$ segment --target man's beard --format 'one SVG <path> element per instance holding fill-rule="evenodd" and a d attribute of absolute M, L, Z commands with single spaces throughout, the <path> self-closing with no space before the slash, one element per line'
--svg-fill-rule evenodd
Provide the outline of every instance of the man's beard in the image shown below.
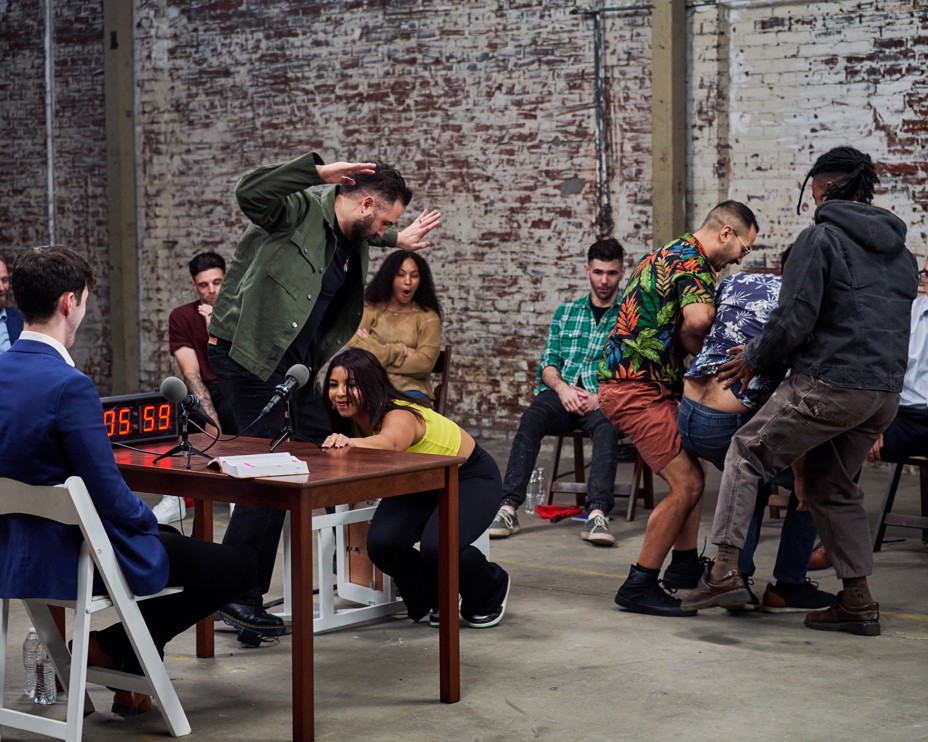
<path fill-rule="evenodd" d="M 375 236 L 372 231 L 372 227 L 374 220 L 374 215 L 372 214 L 361 218 L 354 223 L 346 236 L 350 242 L 358 244 Z"/>

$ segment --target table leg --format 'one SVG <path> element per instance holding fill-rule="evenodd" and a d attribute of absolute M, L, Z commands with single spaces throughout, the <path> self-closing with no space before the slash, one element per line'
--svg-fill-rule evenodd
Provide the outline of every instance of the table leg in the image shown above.
<path fill-rule="evenodd" d="M 313 615 L 313 576 L 312 507 L 299 500 L 291 510 L 291 571 L 292 625 L 292 682 L 293 740 L 314 740 Z"/>
<path fill-rule="evenodd" d="M 446 486 L 440 491 L 439 506 L 439 599 L 440 621 L 439 633 L 440 645 L 440 700 L 445 703 L 457 703 L 460 699 L 460 629 L 458 600 L 459 590 L 459 521 L 458 498 L 458 465 L 446 467 Z"/>
<path fill-rule="evenodd" d="M 211 542 L 214 536 L 213 529 L 213 502 L 208 500 L 194 499 L 194 506 L 195 513 L 194 518 L 193 535 L 198 539 Z M 215 647 L 214 636 L 214 619 L 212 615 L 196 623 L 196 655 L 200 658 L 214 658 Z"/>

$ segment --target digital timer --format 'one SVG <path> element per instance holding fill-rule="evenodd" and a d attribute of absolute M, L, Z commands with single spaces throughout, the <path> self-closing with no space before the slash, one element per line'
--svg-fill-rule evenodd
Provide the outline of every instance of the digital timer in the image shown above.
<path fill-rule="evenodd" d="M 135 442 L 174 439 L 179 436 L 179 425 L 177 405 L 168 401 L 158 392 L 142 393 L 101 397 L 103 409 L 103 420 L 109 439 L 113 442 Z"/>

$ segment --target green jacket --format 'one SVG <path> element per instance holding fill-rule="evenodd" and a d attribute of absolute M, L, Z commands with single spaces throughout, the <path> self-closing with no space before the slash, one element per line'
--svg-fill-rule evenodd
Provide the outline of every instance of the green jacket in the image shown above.
<path fill-rule="evenodd" d="M 235 195 L 242 210 L 253 223 L 239 242 L 215 304 L 210 324 L 210 334 L 231 343 L 230 358 L 265 381 L 269 378 L 311 314 L 321 288 L 323 275 L 336 250 L 334 206 L 337 186 L 313 187 L 323 185 L 315 166 L 323 161 L 314 153 L 280 164 L 259 168 L 241 178 Z M 335 354 L 354 335 L 363 314 L 363 294 L 369 259 L 368 242 L 361 245 L 359 261 L 351 260 L 348 278 L 330 305 L 325 321 L 312 341 L 311 356 L 319 365 Z M 369 244 L 396 245 L 396 229 L 389 229 L 383 238 Z"/>

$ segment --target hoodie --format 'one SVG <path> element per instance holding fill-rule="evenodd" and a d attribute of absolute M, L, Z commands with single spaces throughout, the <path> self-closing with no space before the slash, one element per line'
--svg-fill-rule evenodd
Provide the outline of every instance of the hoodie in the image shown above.
<path fill-rule="evenodd" d="M 761 335 L 746 345 L 743 356 L 752 369 L 771 369 L 785 362 L 799 371 L 836 387 L 901 392 L 907 362 L 910 308 L 918 288 L 917 261 L 905 246 L 906 226 L 897 216 L 883 209 L 859 202 L 834 200 L 823 203 L 815 212 L 815 224 L 799 234 L 785 266 L 779 301 Z"/>

